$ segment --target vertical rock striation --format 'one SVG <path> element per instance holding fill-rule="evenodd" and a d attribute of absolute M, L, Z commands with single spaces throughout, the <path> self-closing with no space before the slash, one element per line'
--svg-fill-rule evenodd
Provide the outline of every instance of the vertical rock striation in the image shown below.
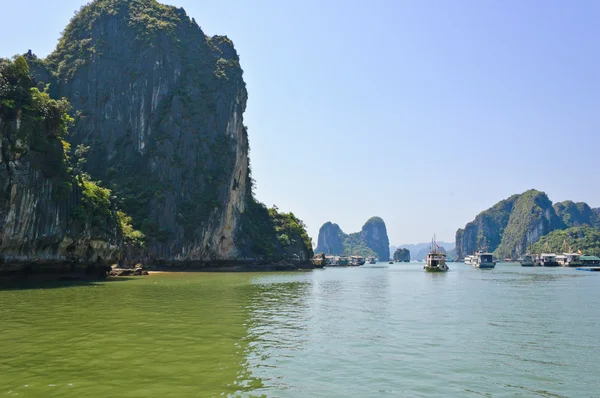
<path fill-rule="evenodd" d="M 86 217 L 89 204 L 84 197 L 82 188 L 69 173 L 63 145 L 61 138 L 66 130 L 68 102 L 51 100 L 47 94 L 39 92 L 30 76 L 25 58 L 21 57 L 14 62 L 0 59 L 0 275 L 49 272 L 70 273 L 84 270 L 89 274 L 105 274 L 107 265 L 118 260 L 121 236 L 115 213 L 107 207 L 99 209 L 100 218 L 94 220 Z M 81 210 L 82 218 L 72 217 L 76 210 Z"/>
<path fill-rule="evenodd" d="M 334 255 L 342 255 L 344 252 L 344 244 L 343 242 L 346 236 L 341 229 L 338 224 L 327 222 L 320 228 L 318 238 L 316 252 Z"/>
<path fill-rule="evenodd" d="M 183 9 L 161 4 L 154 0 L 95 0 L 81 8 L 66 28 L 56 50 L 45 61 L 29 56 L 38 85 L 50 83 L 53 97 L 67 97 L 75 111 L 75 121 L 69 139 L 73 147 L 83 145 L 89 148 L 84 171 L 110 188 L 118 199 L 117 205 L 132 217 L 133 226 L 145 235 L 144 249 L 127 251 L 129 256 L 147 262 L 167 265 L 218 260 L 251 260 L 264 253 L 273 258 L 282 258 L 289 252 L 300 258 L 309 257 L 312 247 L 296 247 L 310 241 L 303 231 L 293 228 L 295 235 L 288 240 L 277 235 L 277 219 L 252 198 L 247 130 L 242 120 L 248 97 L 238 56 L 231 40 L 224 36 L 208 37 Z M 260 245 L 252 241 L 250 221 L 263 225 Z M 291 223 L 303 229 L 303 224 L 294 218 Z M 248 207 L 252 207 L 253 215 L 248 215 Z"/>

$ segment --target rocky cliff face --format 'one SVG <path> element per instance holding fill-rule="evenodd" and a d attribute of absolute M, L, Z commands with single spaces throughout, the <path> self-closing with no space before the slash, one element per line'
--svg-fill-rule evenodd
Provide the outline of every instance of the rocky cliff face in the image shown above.
<path fill-rule="evenodd" d="M 184 10 L 162 5 L 152 0 L 127 1 L 121 0 L 97 0 L 82 8 L 67 27 L 57 49 L 47 60 L 56 77 L 54 93 L 69 99 L 77 113 L 71 138 L 74 145 L 83 144 L 90 146 L 86 170 L 94 177 L 107 183 L 121 199 L 120 205 L 132 216 L 135 224 L 147 237 L 147 254 L 150 258 L 173 261 L 240 258 L 236 237 L 240 215 L 245 209 L 248 166 L 248 143 L 243 118 L 247 95 L 237 54 L 231 42 L 225 37 L 206 37 L 197 24 L 187 16 Z"/>
<path fill-rule="evenodd" d="M 564 223 L 556 214 L 551 202 L 545 193 L 534 190 L 530 190 L 518 195 L 514 195 L 478 215 L 473 222 L 468 223 L 464 229 L 458 229 L 456 236 L 457 256 L 463 257 L 479 250 L 490 251 L 501 257 L 517 257 L 525 252 L 528 246 L 536 242 L 543 236 L 556 229 L 564 228 Z"/>
<path fill-rule="evenodd" d="M 361 237 L 366 243 L 369 248 L 376 252 L 377 256 L 380 260 L 389 260 L 389 241 L 386 226 L 383 220 L 379 217 L 372 217 L 364 224 L 361 230 Z"/>
<path fill-rule="evenodd" d="M 52 96 L 69 98 L 76 113 L 70 140 L 74 146 L 82 144 L 89 147 L 85 171 L 109 186 L 119 199 L 118 206 L 132 216 L 133 226 L 144 233 L 146 241 L 144 251 L 129 253 L 151 263 L 167 263 L 218 260 L 251 260 L 268 253 L 277 259 L 289 252 L 303 252 L 306 258 L 313 248 L 292 246 L 300 241 L 305 244 L 305 231 L 298 231 L 287 248 L 273 231 L 277 221 L 252 198 L 247 131 L 243 123 L 247 94 L 237 54 L 230 39 L 223 36 L 207 37 L 193 19 L 189 18 L 183 9 L 163 5 L 154 0 L 95 0 L 81 9 L 66 28 L 57 48 L 44 62 L 35 62 L 34 73 L 40 84 L 51 82 Z M 254 231 L 249 224 L 260 224 L 262 234 L 259 245 L 248 235 Z"/>
<path fill-rule="evenodd" d="M 600 227 L 600 215 L 586 203 L 582 202 L 565 201 L 552 205 L 557 215 L 557 216 L 561 218 L 566 227 L 573 227 L 587 225 L 595 227 Z"/>
<path fill-rule="evenodd" d="M 320 228 L 316 252 L 337 255 L 350 255 L 375 256 L 383 260 L 389 260 L 389 241 L 385 224 L 381 218 L 377 217 L 373 217 L 365 223 L 360 232 L 349 234 L 345 234 L 338 225 L 330 222 L 326 223 Z"/>
<path fill-rule="evenodd" d="M 338 225 L 330 222 L 327 222 L 320 228 L 318 238 L 316 252 L 334 255 L 342 255 L 344 252 L 344 240 L 346 236 Z"/>
<path fill-rule="evenodd" d="M 87 188 L 98 188 L 94 183 L 81 184 L 69 173 L 64 144 L 60 141 L 65 133 L 68 121 L 68 103 L 64 101 L 53 101 L 47 94 L 39 92 L 30 76 L 26 61 L 22 57 L 13 62 L 0 59 L 0 274 L 20 276 L 24 273 L 73 273 L 78 271 L 96 275 L 105 274 L 107 265 L 119 260 L 121 235 L 115 212 L 111 211 L 109 199 L 102 203 L 91 203 Z"/>

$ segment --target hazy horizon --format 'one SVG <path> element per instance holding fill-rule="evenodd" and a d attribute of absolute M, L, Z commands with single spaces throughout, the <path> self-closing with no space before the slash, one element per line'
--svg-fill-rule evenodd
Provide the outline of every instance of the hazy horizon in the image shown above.
<path fill-rule="evenodd" d="M 600 95 L 599 57 L 594 48 L 599 32 L 600 3 L 589 0 L 567 3 L 556 0 L 538 2 L 422 1 L 315 1 L 198 2 L 191 0 L 161 1 L 186 9 L 208 35 L 221 34 L 230 37 L 238 51 L 249 93 L 245 122 L 249 129 L 251 163 L 259 201 L 294 213 L 305 222 L 315 243 L 322 223 L 335 222 L 347 233 L 358 231 L 372 215 L 385 220 L 390 242 L 428 242 L 435 233 L 440 241 L 453 242 L 456 230 L 499 201 L 532 188 L 546 192 L 553 202 L 566 200 L 583 201 L 600 208 L 599 189 L 594 183 L 597 157 Z M 0 58 L 31 51 L 43 58 L 55 48 L 61 31 L 86 0 L 69 0 L 58 3 L 38 0 L 3 1 L 3 15 L 19 15 L 0 24 L 0 34 L 6 38 L 0 47 Z"/>

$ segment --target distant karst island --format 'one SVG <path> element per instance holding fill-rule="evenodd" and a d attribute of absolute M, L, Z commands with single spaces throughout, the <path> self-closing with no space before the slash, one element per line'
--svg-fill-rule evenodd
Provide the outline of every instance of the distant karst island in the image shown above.
<path fill-rule="evenodd" d="M 528 251 L 532 250 L 537 253 L 544 252 L 570 252 L 580 250 L 587 254 L 600 255 L 600 209 L 595 209 L 583 202 L 566 201 L 554 204 L 544 192 L 532 189 L 522 193 L 513 195 L 477 215 L 474 220 L 456 232 L 456 255 L 461 258 L 480 250 L 492 252 L 499 259 L 516 259 Z"/>
<path fill-rule="evenodd" d="M 341 255 L 345 256 L 358 255 L 365 257 L 376 257 L 383 261 L 390 259 L 389 246 L 389 242 L 386 225 L 382 218 L 378 217 L 371 217 L 363 226 L 360 232 L 345 234 L 337 224 L 330 222 L 323 224 L 319 231 L 318 242 L 315 252 L 330 255 Z"/>

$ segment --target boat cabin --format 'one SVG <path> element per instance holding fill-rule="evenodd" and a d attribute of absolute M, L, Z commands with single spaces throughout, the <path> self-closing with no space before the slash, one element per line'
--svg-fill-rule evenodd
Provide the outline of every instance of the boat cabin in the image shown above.
<path fill-rule="evenodd" d="M 600 258 L 596 256 L 580 256 L 580 261 L 581 261 L 583 265 L 600 265 Z"/>
<path fill-rule="evenodd" d="M 337 264 L 341 266 L 345 266 L 349 265 L 350 261 L 349 257 L 342 256 L 338 257 L 338 258 Z"/>
<path fill-rule="evenodd" d="M 433 267 L 437 267 L 441 262 L 441 264 L 445 264 L 446 258 L 445 254 L 439 253 L 428 253 L 430 254 L 427 254 L 426 262 L 427 260 L 427 265 Z"/>
<path fill-rule="evenodd" d="M 365 264 L 365 260 L 364 257 L 356 255 L 352 256 L 351 257 L 351 265 L 358 266 Z"/>
<path fill-rule="evenodd" d="M 556 254 L 550 253 L 541 253 L 539 259 L 543 262 L 556 262 L 556 258 L 557 258 Z"/>
<path fill-rule="evenodd" d="M 478 258 L 480 263 L 492 263 L 493 261 L 493 254 L 491 253 L 487 253 L 480 252 L 476 253 L 476 258 Z"/>

